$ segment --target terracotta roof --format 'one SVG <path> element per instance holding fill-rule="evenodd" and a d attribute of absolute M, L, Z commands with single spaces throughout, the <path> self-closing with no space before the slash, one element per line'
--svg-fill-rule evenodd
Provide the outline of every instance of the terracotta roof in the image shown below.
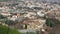
<path fill-rule="evenodd" d="M 38 19 L 27 19 L 22 22 L 26 24 L 34 23 L 38 25 L 40 25 L 40 23 Z"/>
<path fill-rule="evenodd" d="M 60 16 L 60 9 L 56 9 L 58 10 L 53 10 L 46 15 L 50 18 L 55 18 L 56 20 L 56 17 L 59 21 L 60 19 L 59 20 Z"/>

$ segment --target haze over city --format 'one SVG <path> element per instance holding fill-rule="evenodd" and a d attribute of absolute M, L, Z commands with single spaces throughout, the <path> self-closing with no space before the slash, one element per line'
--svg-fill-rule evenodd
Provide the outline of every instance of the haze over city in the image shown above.
<path fill-rule="evenodd" d="M 52 2 L 56 2 L 60 3 L 60 0 L 5 0 L 8 1 L 38 1 L 36 2 L 43 1 Z M 4 0 L 0 0 L 1 1 L 6 1 Z"/>

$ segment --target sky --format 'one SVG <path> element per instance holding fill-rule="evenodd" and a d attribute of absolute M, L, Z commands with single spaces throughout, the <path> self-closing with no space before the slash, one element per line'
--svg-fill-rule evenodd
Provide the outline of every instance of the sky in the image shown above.
<path fill-rule="evenodd" d="M 52 2 L 56 2 L 60 3 L 60 0 L 23 0 L 26 1 L 45 1 Z M 22 1 L 20 0 L 7 0 L 10 1 Z M 1 1 L 6 1 L 4 0 L 0 0 Z"/>

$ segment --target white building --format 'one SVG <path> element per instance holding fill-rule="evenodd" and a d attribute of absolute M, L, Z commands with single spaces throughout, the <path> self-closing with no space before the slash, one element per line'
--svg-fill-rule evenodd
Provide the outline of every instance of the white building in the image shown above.
<path fill-rule="evenodd" d="M 43 11 L 38 11 L 37 14 L 38 16 L 43 17 L 44 17 L 44 15 Z"/>

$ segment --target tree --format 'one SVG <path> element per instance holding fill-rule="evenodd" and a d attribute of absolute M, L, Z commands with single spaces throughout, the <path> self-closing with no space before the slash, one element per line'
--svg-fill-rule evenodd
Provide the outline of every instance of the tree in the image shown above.
<path fill-rule="evenodd" d="M 0 19 L 1 19 L 8 18 L 0 14 Z"/>
<path fill-rule="evenodd" d="M 50 18 L 46 19 L 46 25 L 50 27 L 51 27 L 55 26 L 54 21 L 53 23 L 52 19 L 48 19 Z"/>

